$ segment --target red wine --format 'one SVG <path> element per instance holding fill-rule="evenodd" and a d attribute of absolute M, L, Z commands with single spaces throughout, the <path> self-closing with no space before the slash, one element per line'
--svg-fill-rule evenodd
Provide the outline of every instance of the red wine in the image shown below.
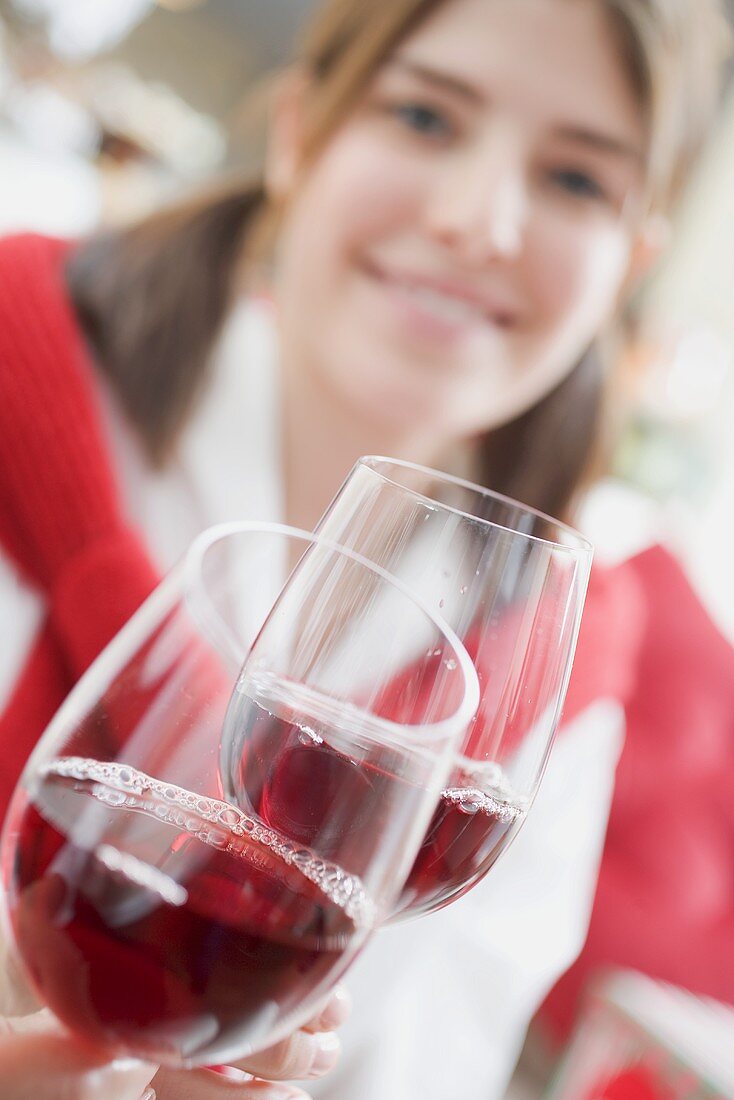
<path fill-rule="evenodd" d="M 427 795 L 425 784 L 433 781 L 434 755 L 407 744 L 372 716 L 298 683 L 271 681 L 248 685 L 248 693 L 240 689 L 233 695 L 224 727 L 220 762 L 222 785 L 228 799 L 272 828 L 369 882 L 371 895 L 385 914 L 399 885 L 407 876 L 421 826 L 426 821 Z"/>
<path fill-rule="evenodd" d="M 38 787 L 14 820 L 20 836 L 8 885 L 11 914 L 17 945 L 42 998 L 67 1026 L 92 1039 L 156 1061 L 218 1062 L 267 1044 L 291 1029 L 289 1018 L 295 1011 L 302 1020 L 304 999 L 321 995 L 360 947 L 372 922 L 372 907 L 359 880 L 223 802 L 198 796 L 122 765 L 68 757 L 48 766 Z"/>
<path fill-rule="evenodd" d="M 490 782 L 486 780 L 480 788 L 470 781 L 480 779 L 481 769 L 470 776 L 460 774 L 452 778 L 452 786 L 444 790 L 396 908 L 396 915 L 403 917 L 434 911 L 456 900 L 470 890 L 489 870 L 517 832 L 526 814 L 526 808 L 520 800 L 510 795 L 499 770 L 496 766 Z"/>
<path fill-rule="evenodd" d="M 405 795 L 405 783 L 389 771 L 357 760 L 338 749 L 326 729 L 304 725 L 302 721 L 247 707 L 247 723 L 233 731 L 231 720 L 229 750 L 224 766 L 229 778 L 224 785 L 238 804 L 252 811 L 270 826 L 327 856 L 347 859 L 357 848 L 365 848 L 379 832 L 379 819 L 388 798 Z M 393 913 L 410 916 L 442 907 L 466 892 L 486 873 L 520 827 L 526 811 L 522 801 L 513 795 L 498 765 L 479 763 L 471 773 L 457 773 L 443 794 Z M 334 813 L 335 806 L 352 806 L 352 815 Z"/>

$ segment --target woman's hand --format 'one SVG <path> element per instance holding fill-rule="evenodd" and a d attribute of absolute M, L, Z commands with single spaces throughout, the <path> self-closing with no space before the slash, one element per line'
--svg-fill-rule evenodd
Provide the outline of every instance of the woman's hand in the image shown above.
<path fill-rule="evenodd" d="M 19 1017 L 0 1017 L 0 1078 L 3 1100 L 93 1100 L 99 1096 L 109 1100 L 137 1100 L 146 1093 L 148 1084 L 156 1071 L 155 1066 L 127 1059 L 110 1060 L 109 1052 L 92 1046 L 64 1033 L 55 1018 L 46 1010 Z"/>
<path fill-rule="evenodd" d="M 183 1071 L 160 1069 L 151 1082 L 158 1100 L 309 1100 L 303 1090 L 279 1082 L 291 1079 L 317 1078 L 325 1074 L 335 1065 L 339 1054 L 339 1041 L 335 1031 L 349 1016 L 350 999 L 344 989 L 336 989 L 323 1009 L 313 1020 L 278 1044 L 229 1067 Z"/>
<path fill-rule="evenodd" d="M 321 1076 L 336 1063 L 340 1045 L 334 1031 L 349 1015 L 349 998 L 343 990 L 336 990 L 319 1014 L 307 1025 L 273 1047 L 238 1063 L 232 1068 L 181 1070 L 165 1069 L 131 1059 L 110 1060 L 110 1053 L 64 1032 L 49 1010 L 33 1011 L 33 1002 L 18 976 L 11 957 L 6 956 L 0 942 L 0 1010 L 6 1014 L 0 1016 L 0 1077 L 2 1100 L 134 1100 L 251 1100 L 308 1100 L 303 1091 L 280 1081 Z"/>

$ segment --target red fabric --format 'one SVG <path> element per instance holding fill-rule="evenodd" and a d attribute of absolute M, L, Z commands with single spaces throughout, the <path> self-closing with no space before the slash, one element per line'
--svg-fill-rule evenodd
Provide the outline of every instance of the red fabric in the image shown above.
<path fill-rule="evenodd" d="M 0 808 L 4 809 L 30 749 L 76 679 L 154 587 L 158 578 L 141 540 L 122 517 L 114 475 L 108 460 L 92 366 L 64 285 L 63 269 L 70 245 L 33 235 L 21 235 L 0 241 L 0 543 L 30 583 L 45 594 L 49 616 L 0 719 Z"/>
<path fill-rule="evenodd" d="M 661 1081 L 654 1068 L 640 1064 L 623 1070 L 611 1077 L 605 1077 L 589 1091 L 583 1100 L 675 1100 L 674 1092 L 665 1082 Z"/>
<path fill-rule="evenodd" d="M 595 701 L 602 698 L 616 699 L 626 705 L 631 697 L 637 677 L 637 666 L 645 620 L 644 595 L 633 565 L 628 561 L 613 567 L 595 565 L 592 569 L 573 668 L 562 717 L 562 725 L 571 721 Z"/>
<path fill-rule="evenodd" d="M 716 628 L 676 560 L 659 545 L 634 558 L 629 564 L 645 598 L 646 615 L 636 681 L 627 706 L 627 736 L 618 771 L 609 828 L 587 942 L 579 960 L 553 990 L 540 1016 L 553 1038 L 563 1041 L 572 1025 L 581 994 L 591 974 L 602 967 L 618 965 L 633 968 L 700 993 L 734 1003 L 734 649 Z"/>
<path fill-rule="evenodd" d="M 626 702 L 632 688 L 643 622 L 643 605 L 637 581 L 627 564 L 612 568 L 596 566 L 592 569 L 573 668 L 560 723 L 559 736 L 565 726 L 596 700 L 610 698 Z M 483 695 L 476 727 L 478 740 L 497 745 L 501 734 L 501 756 L 511 754 L 519 740 L 540 718 L 551 699 L 557 683 L 559 635 L 554 620 L 528 638 L 521 671 L 522 691 L 514 692 L 510 699 L 503 700 L 503 670 L 510 667 L 516 647 L 522 648 L 525 625 L 520 631 L 521 615 L 500 626 L 500 638 L 467 639 L 467 648 L 481 671 L 484 662 L 496 662 L 500 671 L 496 690 L 492 690 L 491 674 L 485 673 Z M 503 633 L 506 649 L 503 656 L 496 658 L 497 646 L 502 651 Z M 559 598 L 556 608 L 561 609 L 565 600 Z"/>
<path fill-rule="evenodd" d="M 535 634 L 526 650 L 523 638 L 528 629 L 523 607 L 517 615 L 511 607 L 497 625 L 472 627 L 463 639 L 468 653 L 480 673 L 482 692 L 473 734 L 465 750 L 467 755 L 480 757 L 485 745 L 508 755 L 546 709 L 558 679 L 547 671 L 553 667 L 560 630 L 547 627 L 543 636 Z M 592 569 L 574 664 L 560 723 L 560 730 L 596 700 L 607 698 L 627 702 L 635 681 L 637 660 L 644 618 L 644 604 L 640 587 L 632 569 L 626 563 L 614 568 L 596 566 Z M 405 672 L 387 686 L 381 697 L 371 703 L 377 713 L 393 721 L 416 722 L 424 712 L 442 666 L 442 654 L 438 652 L 435 658 Z M 522 653 L 522 692 L 516 691 L 508 701 L 504 698 L 508 679 L 515 683 L 517 653 Z"/>

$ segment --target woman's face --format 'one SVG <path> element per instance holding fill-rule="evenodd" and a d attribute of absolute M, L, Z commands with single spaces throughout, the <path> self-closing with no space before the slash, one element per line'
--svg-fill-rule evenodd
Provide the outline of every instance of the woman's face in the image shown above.
<path fill-rule="evenodd" d="M 631 264 L 634 241 L 629 200 L 642 189 L 645 136 L 641 113 L 619 57 L 617 43 L 599 6 L 586 0 L 451 0 L 417 29 L 378 72 L 355 109 L 313 163 L 299 177 L 297 107 L 281 107 L 271 159 L 271 177 L 290 199 L 280 241 L 277 293 L 285 355 L 311 374 L 313 381 L 383 430 L 428 431 L 449 441 L 497 426 L 534 404 L 570 370 L 612 313 Z"/>

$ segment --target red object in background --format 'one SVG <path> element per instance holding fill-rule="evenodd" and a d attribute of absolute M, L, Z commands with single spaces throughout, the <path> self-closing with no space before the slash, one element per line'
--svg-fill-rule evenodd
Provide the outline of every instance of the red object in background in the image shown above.
<path fill-rule="evenodd" d="M 605 1075 L 597 1084 L 592 1086 L 584 1100 L 673 1100 L 673 1092 L 659 1077 L 656 1071 L 641 1063 L 639 1065 L 630 1067 L 611 1077 Z"/>
<path fill-rule="evenodd" d="M 583 1000 L 573 1035 L 565 1049 L 544 1100 L 722 1100 L 734 1098 L 734 1009 L 633 971 L 609 971 L 595 979 Z"/>
<path fill-rule="evenodd" d="M 562 717 L 562 725 L 572 720 L 587 707 L 602 698 L 616 699 L 626 705 L 635 687 L 638 660 L 645 622 L 645 600 L 633 563 L 626 561 L 612 568 L 594 565 L 591 573 L 575 657 Z"/>
<path fill-rule="evenodd" d="M 611 1076 L 606 1075 L 590 1089 L 583 1100 L 674 1100 L 674 1093 L 660 1078 L 657 1072 L 643 1064 L 639 1064 L 633 1067 L 625 1069 Z"/>
<path fill-rule="evenodd" d="M 672 554 L 656 545 L 626 563 L 625 584 L 633 577 L 644 600 L 644 622 L 635 681 L 627 696 L 627 737 L 619 766 L 607 838 L 587 942 L 579 959 L 552 991 L 539 1015 L 550 1040 L 566 1041 L 583 991 L 591 975 L 604 966 L 628 967 L 722 1001 L 734 1002 L 734 649 L 716 627 Z M 583 694 L 593 655 L 580 650 L 577 691 Z"/>

